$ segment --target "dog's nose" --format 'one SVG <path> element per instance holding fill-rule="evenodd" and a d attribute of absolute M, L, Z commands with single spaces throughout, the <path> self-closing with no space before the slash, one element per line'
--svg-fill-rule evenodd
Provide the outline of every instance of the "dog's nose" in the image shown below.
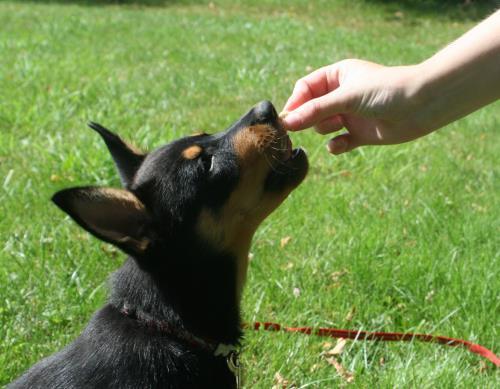
<path fill-rule="evenodd" d="M 277 113 L 273 105 L 270 101 L 262 101 L 256 105 L 253 109 L 254 119 L 258 122 L 265 123 L 273 121 L 277 119 Z"/>

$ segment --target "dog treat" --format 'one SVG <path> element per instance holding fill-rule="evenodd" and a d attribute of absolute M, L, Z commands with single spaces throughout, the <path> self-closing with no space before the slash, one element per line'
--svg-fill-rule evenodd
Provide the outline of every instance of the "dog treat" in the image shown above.
<path fill-rule="evenodd" d="M 284 110 L 279 114 L 279 118 L 282 119 L 284 119 L 289 113 L 289 111 L 285 110 Z"/>
<path fill-rule="evenodd" d="M 279 118 L 280 123 L 285 130 L 289 130 L 288 129 L 283 120 L 290 112 L 286 110 L 283 110 L 279 115 L 278 114 Z"/>

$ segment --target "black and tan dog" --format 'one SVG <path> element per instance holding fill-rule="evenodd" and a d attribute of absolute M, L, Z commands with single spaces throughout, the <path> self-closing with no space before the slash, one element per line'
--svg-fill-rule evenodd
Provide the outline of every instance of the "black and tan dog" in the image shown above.
<path fill-rule="evenodd" d="M 117 166 L 124 189 L 85 187 L 67 189 L 54 194 L 53 201 L 82 227 L 97 237 L 116 246 L 129 255 L 124 265 L 112 275 L 111 294 L 108 303 L 95 314 L 81 335 L 63 350 L 41 361 L 10 385 L 15 388 L 234 388 L 236 380 L 226 356 L 238 345 L 241 335 L 239 306 L 241 293 L 246 274 L 249 248 L 253 234 L 263 219 L 278 206 L 305 177 L 308 165 L 306 154 L 300 149 L 292 150 L 290 142 L 271 103 L 262 101 L 226 131 L 213 135 L 203 134 L 179 139 L 145 155 L 126 144 L 119 137 L 97 124 L 91 123 L 91 127 L 102 136 Z"/>

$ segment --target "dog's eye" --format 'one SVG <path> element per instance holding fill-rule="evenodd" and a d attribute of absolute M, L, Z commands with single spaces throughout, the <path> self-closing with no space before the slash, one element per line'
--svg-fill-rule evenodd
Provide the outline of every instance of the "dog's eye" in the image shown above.
<path fill-rule="evenodd" d="M 214 166 L 214 156 L 212 155 L 205 155 L 201 157 L 202 161 L 205 171 L 212 171 Z"/>

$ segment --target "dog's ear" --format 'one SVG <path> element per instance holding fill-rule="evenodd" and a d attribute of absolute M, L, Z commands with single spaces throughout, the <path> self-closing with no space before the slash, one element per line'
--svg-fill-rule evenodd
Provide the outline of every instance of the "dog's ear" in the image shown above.
<path fill-rule="evenodd" d="M 78 187 L 63 190 L 58 192 L 52 197 L 52 201 L 65 212 L 71 216 L 79 225 L 97 237 L 116 246 L 132 256 L 140 256 L 145 253 L 152 242 L 151 223 L 151 218 L 143 203 L 130 191 L 120 189 L 93 187 Z"/>
<path fill-rule="evenodd" d="M 105 142 L 112 157 L 117 167 L 123 187 L 128 187 L 131 183 L 135 174 L 140 166 L 144 159 L 145 155 L 130 145 L 125 142 L 118 136 L 99 124 L 93 122 L 89 122 L 89 127 L 98 132 Z"/>

